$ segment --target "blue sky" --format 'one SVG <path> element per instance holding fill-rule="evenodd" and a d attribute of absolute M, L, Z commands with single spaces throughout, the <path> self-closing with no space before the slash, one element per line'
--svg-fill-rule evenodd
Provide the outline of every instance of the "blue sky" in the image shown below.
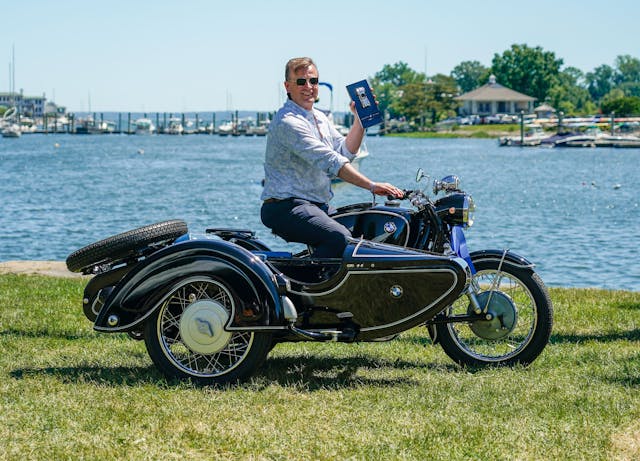
<path fill-rule="evenodd" d="M 515 43 L 539 46 L 564 60 L 564 66 L 573 66 L 587 72 L 604 63 L 613 66 L 616 56 L 628 54 L 640 58 L 640 3 L 636 0 L 597 1 L 593 0 L 475 1 L 388 0 L 382 1 L 238 0 L 122 1 L 90 2 L 74 0 L 3 0 L 0 11 L 0 91 L 8 91 L 12 50 L 15 46 L 15 86 L 29 95 L 45 95 L 72 111 L 149 111 L 274 110 L 283 102 L 282 82 L 285 62 L 293 56 L 310 56 L 317 62 L 321 79 L 334 84 L 333 109 L 344 110 L 348 101 L 344 85 L 373 75 L 385 65 L 403 61 L 419 72 L 448 74 L 461 61 L 476 60 L 489 67 L 494 54 L 501 54 Z M 326 107 L 330 98 L 328 94 L 320 94 Z"/>

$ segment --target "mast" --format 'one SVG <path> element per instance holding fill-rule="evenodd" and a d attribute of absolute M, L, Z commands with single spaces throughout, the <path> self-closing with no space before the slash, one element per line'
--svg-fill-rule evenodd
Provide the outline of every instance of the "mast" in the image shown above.
<path fill-rule="evenodd" d="M 12 44 L 12 84 L 13 90 L 12 88 L 12 93 L 15 92 L 15 44 Z"/>

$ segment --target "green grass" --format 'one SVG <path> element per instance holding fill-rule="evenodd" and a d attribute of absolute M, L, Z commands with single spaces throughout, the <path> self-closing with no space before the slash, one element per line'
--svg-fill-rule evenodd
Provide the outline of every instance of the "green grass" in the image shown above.
<path fill-rule="evenodd" d="M 378 344 L 281 344 L 274 349 L 263 368 L 248 383 L 226 389 L 200 388 L 187 383 L 169 383 L 154 369 L 143 344 L 122 335 L 96 334 L 80 310 L 84 280 L 30 276 L 0 275 L 0 459 L 120 459 L 143 460 L 147 459 L 456 460 L 581 460 L 639 459 L 640 451 L 640 292 L 606 291 L 582 289 L 551 289 L 557 320 L 550 345 L 530 367 L 491 369 L 473 372 L 455 366 L 438 347 L 432 347 L 424 330 L 416 329 L 391 342 Z"/>

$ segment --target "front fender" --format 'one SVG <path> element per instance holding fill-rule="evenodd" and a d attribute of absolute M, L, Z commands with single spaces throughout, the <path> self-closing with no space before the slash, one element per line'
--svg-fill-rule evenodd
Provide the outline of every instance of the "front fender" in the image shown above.
<path fill-rule="evenodd" d="M 508 250 L 502 250 L 490 249 L 488 250 L 480 250 L 470 253 L 471 260 L 475 263 L 485 260 L 501 260 L 504 256 L 504 264 L 509 264 L 516 267 L 533 269 L 536 265 L 523 257 L 515 253 Z"/>
<path fill-rule="evenodd" d="M 230 286 L 239 299 L 238 312 L 231 313 L 233 321 L 228 328 L 249 328 L 285 325 L 284 316 L 279 293 L 279 279 L 258 256 L 235 244 L 219 240 L 204 239 L 188 241 L 170 246 L 157 252 L 134 267 L 116 286 L 106 301 L 95 322 L 94 329 L 107 332 L 129 331 L 135 329 L 161 305 L 161 301 L 184 279 L 195 276 L 207 276 L 222 280 Z"/>

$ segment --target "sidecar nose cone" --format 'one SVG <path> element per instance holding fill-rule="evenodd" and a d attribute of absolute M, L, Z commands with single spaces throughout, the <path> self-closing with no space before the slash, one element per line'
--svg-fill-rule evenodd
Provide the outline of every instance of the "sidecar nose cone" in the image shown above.
<path fill-rule="evenodd" d="M 110 315 L 107 320 L 107 322 L 110 327 L 114 327 L 118 325 L 119 321 L 119 317 L 116 315 Z"/>

